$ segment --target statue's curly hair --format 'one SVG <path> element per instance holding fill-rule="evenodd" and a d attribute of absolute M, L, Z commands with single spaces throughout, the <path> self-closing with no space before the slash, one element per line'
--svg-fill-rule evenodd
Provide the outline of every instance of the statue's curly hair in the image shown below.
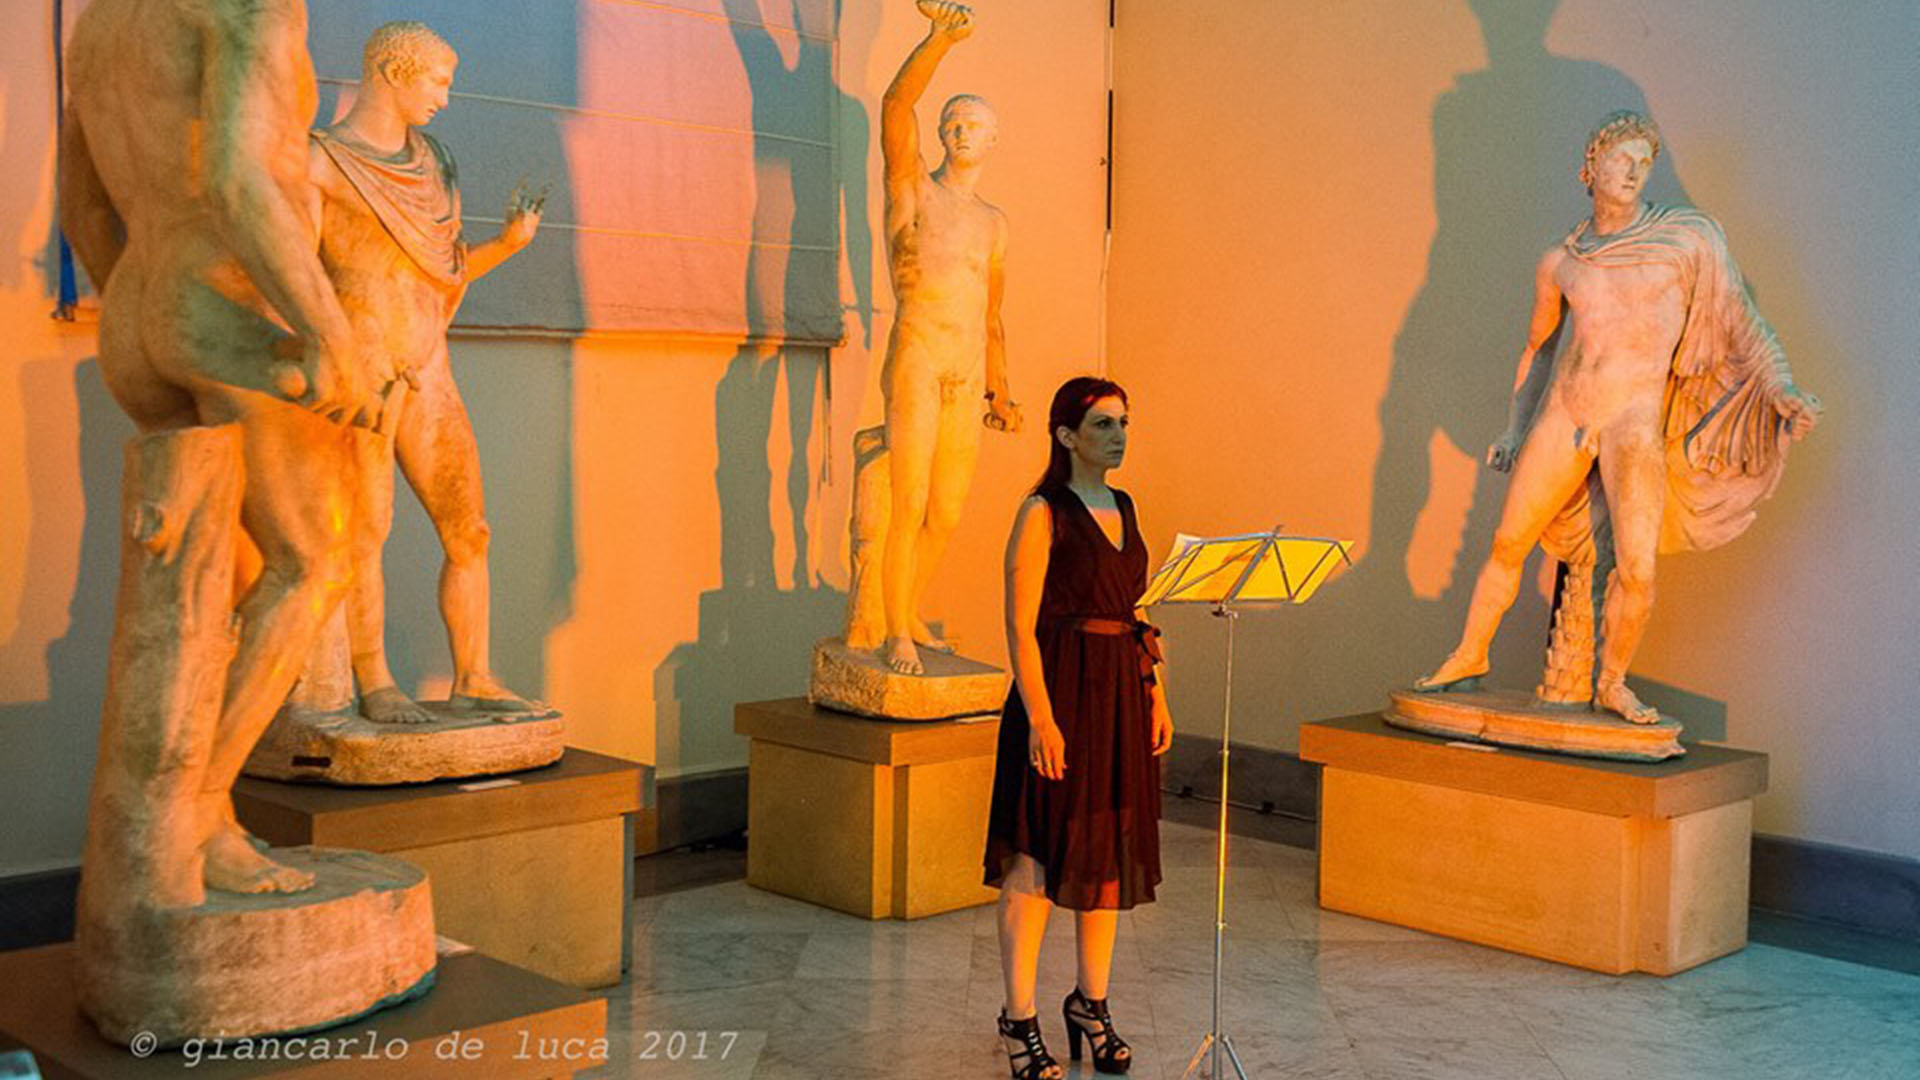
<path fill-rule="evenodd" d="M 415 21 L 391 21 L 377 28 L 368 39 L 363 50 L 363 77 L 370 79 L 385 68 L 389 76 L 397 80 L 411 78 L 437 59 L 457 63 L 457 54 L 447 42 L 423 23 Z"/>
<path fill-rule="evenodd" d="M 982 109 L 998 124 L 997 112 L 986 98 L 969 92 L 955 95 L 945 102 L 939 115 L 938 128 L 944 128 L 948 120 L 958 109 L 969 106 Z"/>
<path fill-rule="evenodd" d="M 1580 182 L 1592 193 L 1593 167 L 1597 159 L 1616 144 L 1634 139 L 1648 140 L 1655 158 L 1660 154 L 1662 142 L 1658 128 L 1647 116 L 1631 110 L 1618 110 L 1608 115 L 1590 135 L 1585 147 L 1583 161 L 1579 174 Z"/>

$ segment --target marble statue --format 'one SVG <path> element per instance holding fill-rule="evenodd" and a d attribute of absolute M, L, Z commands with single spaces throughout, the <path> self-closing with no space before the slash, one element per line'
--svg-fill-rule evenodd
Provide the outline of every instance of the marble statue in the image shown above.
<path fill-rule="evenodd" d="M 390 357 L 410 386 L 389 439 L 365 441 L 367 489 L 356 521 L 355 582 L 346 599 L 352 664 L 366 718 L 379 723 L 426 723 L 431 716 L 398 688 L 388 665 L 384 640 L 384 587 L 380 551 L 391 525 L 394 458 L 427 512 L 445 552 L 438 594 L 455 668 L 450 704 L 459 712 L 540 713 L 545 708 L 505 688 L 490 672 L 488 543 L 478 453 L 468 414 L 451 374 L 445 334 L 468 285 L 529 245 L 539 224 L 544 195 L 515 189 L 500 234 L 469 249 L 461 234 L 461 205 L 454 160 L 443 145 L 419 129 L 447 105 L 458 56 L 444 40 L 419 22 L 392 22 L 375 29 L 365 45 L 360 89 L 342 120 L 312 134 L 310 156 L 317 219 L 322 223 L 321 258 L 335 284 L 362 352 Z"/>
<path fill-rule="evenodd" d="M 355 425 L 379 428 L 397 399 L 392 361 L 357 349 L 350 322 L 320 261 L 306 175 L 306 128 L 317 102 L 300 0 L 94 0 L 76 22 L 67 57 L 72 89 L 58 161 L 62 224 L 102 297 L 98 358 L 109 389 L 141 432 L 128 446 L 122 501 L 122 572 L 76 918 L 76 978 L 84 1008 L 113 1039 L 147 1030 L 163 1043 L 192 1035 L 287 1030 L 359 1014 L 429 985 L 434 962 L 430 898 L 422 874 L 393 859 L 320 849 L 267 850 L 237 824 L 229 791 L 255 741 L 282 702 L 321 626 L 341 601 L 352 577 L 348 513 L 359 485 Z M 259 574 L 233 609 L 242 524 L 259 558 Z"/>
<path fill-rule="evenodd" d="M 472 427 L 450 370 L 446 332 L 468 285 L 528 246 L 538 228 L 545 197 L 520 185 L 509 197 L 504 226 L 497 236 L 469 248 L 462 234 L 461 199 L 454 161 L 444 146 L 420 129 L 447 105 L 458 57 L 444 40 L 420 22 L 391 22 L 376 29 L 364 45 L 361 87 L 341 121 L 311 134 L 309 161 L 314 216 L 321 226 L 320 256 L 339 293 L 361 351 L 392 357 L 406 387 L 381 434 L 355 439 L 364 482 L 351 515 L 356 576 L 342 611 L 326 629 L 290 699 L 256 745 L 244 769 L 252 777 L 351 785 L 407 783 L 508 772 L 550 764 L 564 753 L 564 726 L 557 712 L 509 690 L 490 674 L 488 542 L 477 448 Z M 395 458 L 438 532 L 445 557 L 439 580 L 440 607 L 456 670 L 449 702 L 416 702 L 397 687 L 384 648 L 385 597 L 381 550 L 392 524 Z"/>
<path fill-rule="evenodd" d="M 1508 428 L 1487 451 L 1488 465 L 1513 474 L 1488 560 L 1478 577 L 1460 644 L 1437 670 L 1414 685 L 1423 693 L 1476 688 L 1494 635 L 1518 588 L 1523 560 L 1537 542 L 1570 567 L 1541 698 L 1557 704 L 1585 703 L 1638 724 L 1661 723 L 1659 712 L 1636 697 L 1623 681 L 1652 609 L 1656 553 L 1716 547 L 1743 532 L 1780 479 L 1790 443 L 1808 434 L 1821 413 L 1819 400 L 1797 386 L 1775 334 L 1755 307 L 1716 221 L 1698 210 L 1649 204 L 1640 197 L 1661 143 L 1657 129 L 1645 116 L 1621 111 L 1606 118 L 1588 141 L 1580 176 L 1592 195 L 1592 216 L 1546 252 L 1537 266 L 1535 307 L 1516 379 Z M 1592 594 L 1604 582 L 1595 640 Z"/>
<path fill-rule="evenodd" d="M 856 492 L 855 539 L 880 548 L 878 574 L 871 573 L 872 551 L 859 551 L 846 642 L 851 649 L 879 649 L 887 665 L 898 674 L 919 674 L 925 669 L 919 650 L 952 651 L 919 617 L 920 602 L 961 511 L 977 458 L 981 426 L 1009 432 L 1019 429 L 1020 413 L 1010 394 L 1001 314 L 1007 229 L 1004 213 L 975 194 L 983 165 L 997 138 L 997 118 L 986 100 L 969 94 L 952 97 L 940 112 L 938 131 L 944 159 L 930 173 L 922 156 L 917 105 L 945 54 L 974 31 L 974 15 L 968 7 L 943 0 L 919 0 L 918 8 L 930 21 L 929 31 L 904 62 L 882 99 L 886 245 L 897 308 L 881 374 L 885 403 L 884 454 L 868 453 L 863 487 L 885 489 Z"/>

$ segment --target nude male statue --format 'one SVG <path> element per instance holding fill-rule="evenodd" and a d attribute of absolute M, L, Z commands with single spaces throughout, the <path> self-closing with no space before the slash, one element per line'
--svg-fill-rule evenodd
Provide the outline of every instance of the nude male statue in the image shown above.
<path fill-rule="evenodd" d="M 277 864 L 258 851 L 234 819 L 229 791 L 247 755 L 286 696 L 313 641 L 353 577 L 345 515 L 357 484 L 349 423 L 376 424 L 395 378 L 385 357 L 358 354 L 349 323 L 321 264 L 307 201 L 306 130 L 317 103 L 302 0 L 93 0 L 76 24 L 68 55 L 73 87 L 59 163 L 63 227 L 104 299 L 98 358 L 111 393 L 145 434 L 200 425 L 239 425 L 245 464 L 242 522 L 264 559 L 261 575 L 238 605 L 239 634 L 196 808 L 206 886 L 237 892 L 299 891 L 312 885 L 311 875 Z"/>
<path fill-rule="evenodd" d="M 391 439 L 361 441 L 367 483 L 356 519 L 356 579 L 347 601 L 353 672 L 360 688 L 362 713 L 376 723 L 422 723 L 432 718 L 396 686 L 384 649 L 384 587 L 380 551 L 391 526 L 394 458 L 432 520 L 446 555 L 438 593 L 456 670 L 451 705 L 470 712 L 527 713 L 545 708 L 505 689 L 490 673 L 488 541 L 477 447 L 468 414 L 451 375 L 445 334 L 468 285 L 527 246 L 539 225 L 542 197 L 517 190 L 511 198 L 505 226 L 497 237 L 469 249 L 461 234 L 460 197 L 453 158 L 442 145 L 419 129 L 447 104 L 458 57 L 445 41 L 419 22 L 392 22 L 375 29 L 364 47 L 361 89 L 340 122 L 312 134 L 309 156 L 315 218 L 321 222 L 321 257 L 345 307 L 360 351 L 388 357 L 415 388 L 399 411 Z"/>
<path fill-rule="evenodd" d="M 918 9 L 931 20 L 928 34 L 909 55 L 882 98 L 882 123 L 887 251 L 897 310 L 881 375 L 885 406 L 885 433 L 892 504 L 881 569 L 885 617 L 883 656 L 892 670 L 911 675 L 924 671 L 917 648 L 951 651 L 918 617 L 920 602 L 960 513 L 977 459 L 980 424 L 1009 432 L 1019 429 L 1020 413 L 1010 397 L 1001 311 L 1007 227 L 1004 214 L 975 194 L 984 158 L 997 139 L 997 118 L 984 98 L 956 95 L 943 106 L 938 130 L 945 157 L 931 173 L 922 158 L 916 106 L 945 53 L 973 32 L 973 13 L 966 6 L 941 0 L 919 0 Z M 855 634 L 848 645 L 871 647 Z M 988 411 L 977 412 L 983 392 Z"/>
<path fill-rule="evenodd" d="M 1780 477 L 1788 445 L 1813 429 L 1821 410 L 1818 399 L 1797 387 L 1778 340 L 1753 305 L 1716 222 L 1698 210 L 1645 204 L 1640 195 L 1660 147 L 1659 131 L 1644 116 L 1622 111 L 1609 116 L 1590 138 L 1581 175 L 1592 196 L 1593 216 L 1543 255 L 1536 272 L 1536 302 L 1519 366 L 1508 429 L 1488 451 L 1488 464 L 1513 474 L 1489 558 L 1479 576 L 1459 646 L 1416 690 L 1439 691 L 1471 684 L 1487 671 L 1490 642 L 1516 594 L 1524 558 L 1545 532 L 1555 554 L 1592 545 L 1600 521 L 1611 527 L 1612 567 L 1606 586 L 1591 704 L 1637 723 L 1655 723 L 1660 717 L 1623 682 L 1651 612 L 1656 552 L 1717 546 L 1745 529 Z M 1593 506 L 1586 491 L 1590 474 L 1597 467 L 1604 503 Z"/>

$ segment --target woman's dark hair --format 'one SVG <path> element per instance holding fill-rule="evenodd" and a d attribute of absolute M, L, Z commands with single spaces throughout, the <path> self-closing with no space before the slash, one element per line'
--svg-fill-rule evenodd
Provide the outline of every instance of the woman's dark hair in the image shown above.
<path fill-rule="evenodd" d="M 1092 406 L 1103 398 L 1116 397 L 1128 405 L 1127 393 L 1116 381 L 1090 376 L 1079 376 L 1068 380 L 1056 391 L 1050 407 L 1046 432 L 1050 450 L 1047 468 L 1032 490 L 1035 495 L 1065 489 L 1072 476 L 1071 454 L 1056 436 L 1060 427 L 1077 430 Z"/>

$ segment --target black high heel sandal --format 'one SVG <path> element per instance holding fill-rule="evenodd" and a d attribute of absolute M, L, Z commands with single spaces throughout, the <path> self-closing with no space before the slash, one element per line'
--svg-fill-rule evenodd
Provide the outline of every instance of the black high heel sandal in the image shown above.
<path fill-rule="evenodd" d="M 1018 1021 L 1009 1019 L 1003 1009 L 998 1018 L 998 1031 L 1002 1039 L 1020 1043 L 1024 1047 L 1021 1051 L 1008 1050 L 1008 1064 L 1013 1080 L 1061 1080 L 1065 1073 L 1048 1052 L 1042 1040 L 1037 1016 Z"/>
<path fill-rule="evenodd" d="M 1105 1074 L 1125 1074 L 1131 1066 L 1130 1046 L 1117 1035 L 1111 1020 L 1106 999 L 1089 999 L 1077 988 L 1063 1001 L 1062 1010 L 1068 1034 L 1071 1061 L 1080 1061 L 1082 1054 L 1082 1038 L 1090 1043 L 1092 1061 L 1097 1072 Z"/>

